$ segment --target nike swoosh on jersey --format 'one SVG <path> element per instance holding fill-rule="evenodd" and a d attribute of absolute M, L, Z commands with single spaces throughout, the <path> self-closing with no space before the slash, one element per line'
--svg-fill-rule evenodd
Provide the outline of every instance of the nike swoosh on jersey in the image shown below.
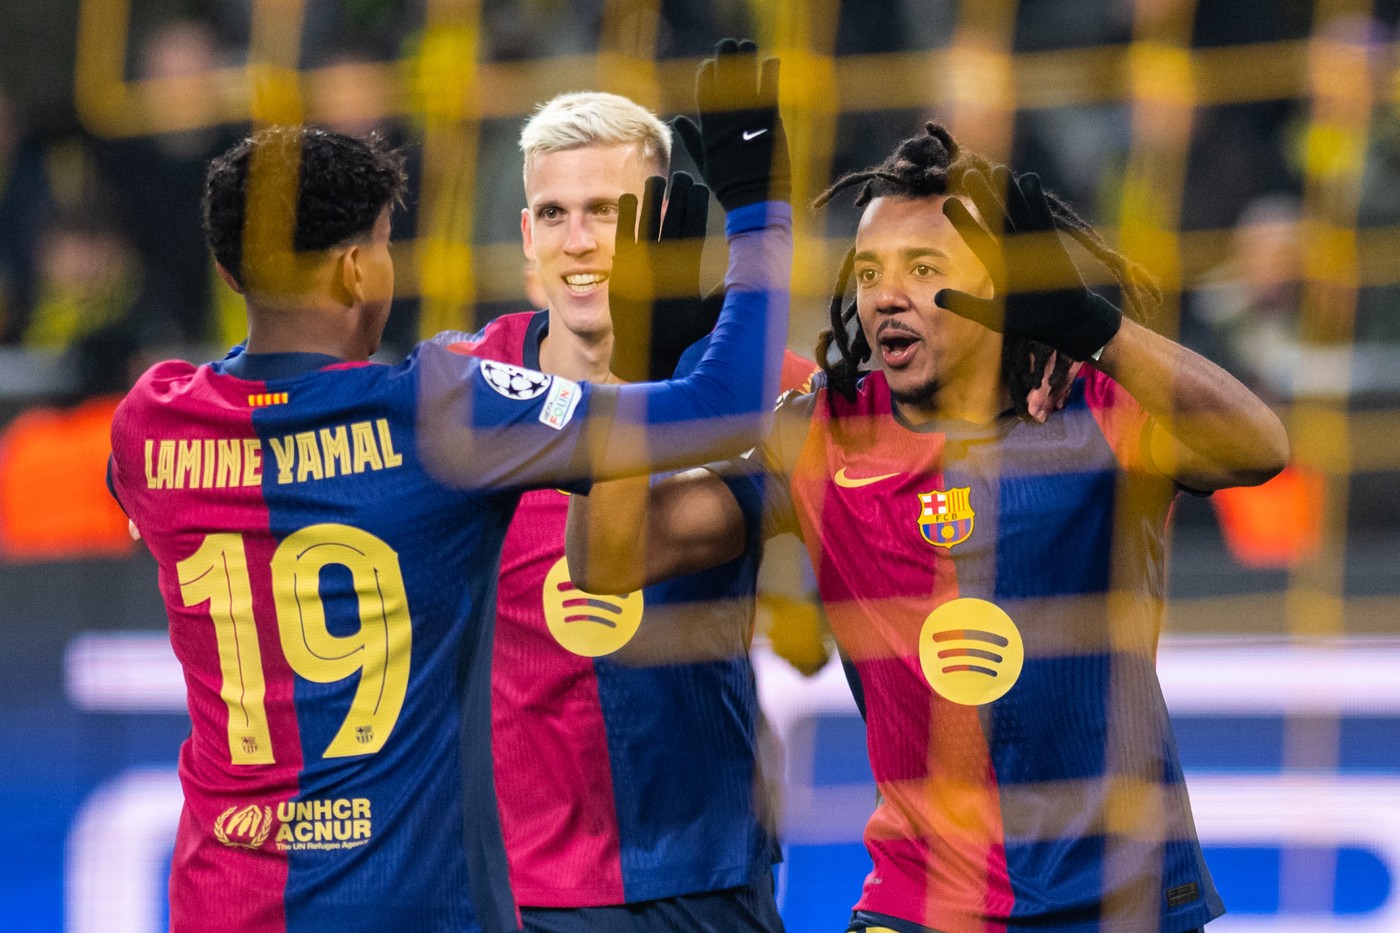
<path fill-rule="evenodd" d="M 767 132 L 767 128 L 762 128 L 762 129 L 747 131 L 743 131 L 741 135 L 744 141 L 750 141 Z"/>
<path fill-rule="evenodd" d="M 849 477 L 846 472 L 846 467 L 841 467 L 834 476 L 834 481 L 839 487 L 848 488 L 858 488 L 898 476 L 898 472 L 868 477 Z"/>

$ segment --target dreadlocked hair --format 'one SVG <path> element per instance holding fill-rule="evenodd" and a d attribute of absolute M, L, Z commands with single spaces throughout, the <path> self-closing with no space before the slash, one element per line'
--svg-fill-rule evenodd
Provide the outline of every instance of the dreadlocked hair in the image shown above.
<path fill-rule="evenodd" d="M 858 188 L 853 206 L 861 209 L 880 196 L 915 198 L 965 194 L 964 179 L 970 170 L 989 178 L 994 165 L 979 154 L 959 147 L 944 127 L 929 121 L 923 135 L 906 139 L 879 165 L 843 175 L 813 201 L 813 207 L 822 207 L 843 191 Z M 820 333 L 815 353 L 831 387 L 849 400 L 855 398 L 857 383 L 872 352 L 858 321 L 854 300 L 843 308 L 854 265 L 854 249 L 844 257 L 829 307 L 830 327 Z M 1124 314 L 1144 323 L 1160 300 L 1160 292 L 1142 268 L 1111 248 L 1097 231 L 1056 194 L 1045 192 L 1056 227 L 1074 240 L 1108 270 L 1120 294 Z M 1044 380 L 1053 349 L 1038 342 L 1017 338 L 1003 342 L 1002 374 L 1019 417 L 1028 418 L 1027 397 Z M 1051 387 L 1060 388 L 1067 382 L 1071 361 L 1060 353 L 1050 376 Z M 830 351 L 834 345 L 838 358 L 832 361 Z"/>

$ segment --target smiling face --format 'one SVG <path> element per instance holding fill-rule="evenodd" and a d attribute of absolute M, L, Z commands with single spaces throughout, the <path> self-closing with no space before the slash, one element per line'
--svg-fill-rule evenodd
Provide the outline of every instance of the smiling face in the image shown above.
<path fill-rule="evenodd" d="M 870 201 L 857 230 L 853 275 L 857 293 L 858 316 L 875 363 L 883 370 L 894 398 L 906 415 L 934 415 L 941 396 L 959 396 L 996 389 L 1000 383 L 1001 335 L 934 305 L 934 297 L 940 289 L 951 288 L 984 298 L 993 295 L 993 285 L 985 269 L 941 210 L 945 196 L 921 198 L 881 197 Z"/>
<path fill-rule="evenodd" d="M 581 147 L 533 155 L 525 171 L 526 206 L 521 221 L 525 256 L 535 263 L 540 285 L 549 302 L 552 328 L 560 325 L 585 339 L 597 339 L 611 333 L 607 281 L 611 270 L 617 222 L 618 201 L 622 194 L 631 193 L 640 197 L 646 178 L 658 168 L 645 162 L 635 144 Z"/>

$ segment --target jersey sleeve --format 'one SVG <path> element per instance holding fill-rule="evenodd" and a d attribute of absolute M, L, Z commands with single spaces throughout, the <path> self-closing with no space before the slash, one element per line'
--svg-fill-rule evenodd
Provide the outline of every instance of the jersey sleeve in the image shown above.
<path fill-rule="evenodd" d="M 177 360 L 158 363 L 142 375 L 113 412 L 109 436 L 111 453 L 108 459 L 105 479 L 109 492 L 128 517 L 134 519 L 131 509 L 137 498 L 133 490 L 146 479 L 141 473 L 139 454 L 146 427 L 150 420 L 152 407 L 163 394 L 166 386 L 190 379 L 196 368 L 187 362 Z M 230 351 L 230 356 L 243 352 L 240 344 Z"/>
<path fill-rule="evenodd" d="M 608 439 L 595 447 L 592 468 L 595 479 L 687 466 L 738 453 L 762 441 L 770 422 L 769 401 L 776 395 L 781 374 L 781 357 L 786 340 L 792 253 L 790 205 L 775 201 L 743 207 L 726 215 L 729 251 L 724 304 L 703 356 L 687 376 L 667 382 L 596 388 L 612 408 L 613 417 L 603 420 Z"/>
<path fill-rule="evenodd" d="M 518 367 L 454 353 L 441 342 L 420 347 L 419 443 L 427 466 L 441 482 L 473 488 L 556 486 L 582 492 L 590 481 L 676 469 L 735 454 L 760 442 L 769 423 L 768 401 L 776 393 L 787 329 L 792 246 L 790 205 L 771 202 L 734 210 L 726 218 L 730 247 L 724 306 L 704 354 L 688 376 L 664 382 L 617 386 L 577 383 Z"/>
<path fill-rule="evenodd" d="M 788 349 L 784 354 L 781 377 L 781 390 L 785 392 L 794 390 L 799 393 L 809 393 L 813 391 L 813 382 L 821 371 L 815 362 Z"/>
<path fill-rule="evenodd" d="M 780 391 L 796 390 L 803 393 L 812 391 L 813 378 L 820 372 L 820 368 L 811 360 L 787 348 L 784 352 L 780 374 Z M 708 346 L 710 336 L 708 334 L 686 349 L 676 367 L 676 376 L 682 376 L 692 371 Z"/>
<path fill-rule="evenodd" d="M 575 492 L 587 492 L 587 455 L 582 430 L 588 408 L 587 385 L 510 364 L 480 358 L 453 350 L 456 335 L 444 335 L 418 348 L 419 397 L 416 435 L 425 467 L 442 484 L 466 490 L 527 489 L 554 485 Z"/>
<path fill-rule="evenodd" d="M 795 390 L 789 390 L 779 400 L 775 415 L 774 429 L 763 445 L 742 456 L 709 467 L 727 484 L 739 505 L 751 534 L 756 530 L 765 538 L 784 533 L 801 534 L 791 494 L 791 480 L 811 426 L 811 415 L 816 397 L 816 393 L 800 394 Z"/>
<path fill-rule="evenodd" d="M 1087 365 L 1083 368 L 1085 384 L 1085 400 L 1099 427 L 1120 465 L 1127 472 L 1162 476 L 1161 471 L 1154 466 L 1148 453 L 1149 428 L 1152 420 L 1150 415 L 1133 396 L 1116 381 L 1093 367 Z"/>

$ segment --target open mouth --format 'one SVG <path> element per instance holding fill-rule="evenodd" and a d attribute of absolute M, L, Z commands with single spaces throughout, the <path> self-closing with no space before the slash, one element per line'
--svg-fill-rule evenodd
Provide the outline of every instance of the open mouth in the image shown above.
<path fill-rule="evenodd" d="M 608 274 L 599 272 L 590 272 L 588 273 L 576 273 L 563 276 L 563 281 L 572 292 L 580 295 L 589 293 L 601 287 L 608 280 Z"/>
<path fill-rule="evenodd" d="M 882 328 L 877 338 L 878 349 L 885 365 L 896 368 L 906 365 L 912 357 L 920 341 L 919 337 L 892 323 Z"/>

